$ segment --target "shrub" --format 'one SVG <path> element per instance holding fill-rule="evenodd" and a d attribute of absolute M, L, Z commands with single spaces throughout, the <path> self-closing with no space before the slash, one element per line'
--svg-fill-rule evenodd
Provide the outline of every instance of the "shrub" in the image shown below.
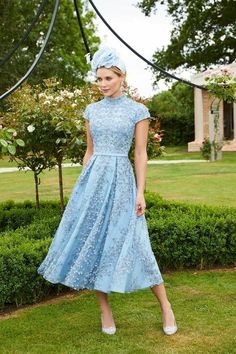
<path fill-rule="evenodd" d="M 156 193 L 146 192 L 146 201 L 147 207 L 146 216 L 152 248 L 161 270 L 172 269 L 195 268 L 201 269 L 216 266 L 228 266 L 236 264 L 236 209 L 193 205 L 165 201 Z M 0 218 L 3 222 L 0 235 L 0 309 L 13 303 L 17 306 L 36 302 L 52 293 L 68 290 L 63 284 L 52 284 L 46 281 L 42 276 L 37 273 L 37 269 L 47 253 L 54 234 L 60 221 L 60 207 L 58 202 L 43 202 L 41 210 L 37 210 L 33 202 L 17 203 L 9 201 L 0 205 Z M 14 212 L 17 217 L 14 219 Z"/>
<path fill-rule="evenodd" d="M 23 225 L 15 229 L 16 224 L 12 223 L 5 224 L 6 228 L 1 234 L 0 241 L 0 308 L 4 308 L 7 305 L 14 304 L 17 306 L 27 303 L 34 303 L 38 301 L 43 297 L 55 292 L 63 290 L 64 285 L 53 285 L 45 281 L 36 271 L 42 260 L 46 255 L 52 239 L 60 220 L 60 209 L 57 202 L 57 208 L 54 208 L 55 205 L 49 203 L 50 207 L 48 206 L 43 210 L 31 209 L 18 209 L 15 205 L 9 210 L 4 210 L 7 212 L 12 211 L 11 218 L 13 215 L 13 211 L 25 210 L 30 211 L 31 223 L 27 224 L 29 220 L 27 213 L 21 213 Z M 34 211 L 35 215 L 32 217 Z M 10 225 L 12 228 L 10 231 Z"/>
<path fill-rule="evenodd" d="M 7 305 L 14 304 L 17 306 L 24 304 L 28 304 L 35 303 L 44 296 L 58 291 L 62 286 L 54 285 L 45 282 L 40 279 L 36 272 L 36 267 L 40 262 L 43 256 L 45 255 L 50 243 L 51 238 L 46 238 L 48 239 L 38 240 L 33 242 L 29 240 L 23 239 L 16 245 L 12 245 L 9 247 L 1 245 L 0 263 L 1 283 L 0 308 L 3 308 Z"/>
<path fill-rule="evenodd" d="M 236 263 L 236 210 L 232 208 L 227 208 L 200 206 L 190 205 L 174 202 L 163 201 L 153 193 L 148 192 L 146 195 L 147 200 L 151 199 L 152 203 L 148 205 L 148 211 L 146 215 L 152 247 L 158 262 L 162 270 L 167 269 L 197 268 L 201 269 L 218 265 L 232 265 Z"/>
<path fill-rule="evenodd" d="M 161 125 L 161 129 L 164 130 L 163 144 L 166 146 L 169 145 L 183 145 L 190 141 L 194 140 L 194 100 L 193 89 L 181 83 L 174 83 L 170 89 L 166 91 L 163 91 L 154 96 L 148 106 L 150 110 L 151 116 L 157 116 L 159 120 Z"/>
<path fill-rule="evenodd" d="M 210 160 L 211 154 L 211 144 L 209 140 L 209 138 L 205 138 L 203 142 L 201 149 L 200 147 L 201 153 L 204 159 L 209 160 Z"/>
<path fill-rule="evenodd" d="M 45 216 L 52 216 L 60 210 L 57 202 L 52 201 L 48 202 L 41 202 L 41 209 L 37 210 L 35 202 L 29 201 L 25 201 L 21 203 L 16 203 L 10 200 L 0 204 L 0 233 L 7 230 L 15 230 L 19 227 L 23 227 L 28 225 L 37 219 L 41 219 Z"/>

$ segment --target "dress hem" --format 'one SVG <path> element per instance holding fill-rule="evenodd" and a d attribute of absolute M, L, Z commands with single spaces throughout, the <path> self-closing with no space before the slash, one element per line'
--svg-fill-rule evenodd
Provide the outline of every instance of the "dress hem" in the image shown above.
<path fill-rule="evenodd" d="M 65 282 L 59 281 L 54 282 L 54 281 L 46 279 L 41 272 L 40 274 L 44 277 L 44 279 L 54 284 L 61 284 L 77 291 L 82 290 L 95 290 L 103 292 L 108 294 L 113 292 L 118 293 L 130 293 L 141 290 L 153 287 L 156 285 L 159 285 L 164 283 L 164 282 L 163 278 L 160 282 L 150 283 L 138 288 L 135 288 L 125 291 L 117 289 L 105 290 L 100 288 L 90 287 L 89 286 L 83 287 L 75 287 Z"/>

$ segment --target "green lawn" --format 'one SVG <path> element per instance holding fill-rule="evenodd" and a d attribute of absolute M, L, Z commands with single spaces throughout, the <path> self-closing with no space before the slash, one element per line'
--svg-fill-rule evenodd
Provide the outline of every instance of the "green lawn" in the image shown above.
<path fill-rule="evenodd" d="M 163 274 L 166 288 L 175 313 L 179 329 L 175 335 L 169 337 L 164 335 L 162 331 L 161 312 L 157 301 L 149 288 L 126 294 L 112 293 L 109 298 L 117 328 L 116 334 L 112 337 L 100 332 L 100 311 L 94 292 L 90 291 L 79 292 L 71 292 L 71 296 L 64 297 L 14 312 L 11 316 L 1 318 L 0 341 L 0 353 L 35 354 L 77 354 L 103 354 L 123 354 L 180 353 L 213 353 L 230 354 L 235 353 L 236 343 L 235 331 L 236 325 L 236 295 L 235 291 L 236 285 L 235 271 L 231 269 L 223 271 L 186 271 Z"/>
<path fill-rule="evenodd" d="M 236 153 L 225 153 L 222 161 L 211 162 L 207 162 L 160 165 L 149 165 L 148 168 L 146 188 L 151 191 L 157 192 L 166 199 L 171 200 L 184 201 L 184 202 L 236 207 Z"/>
<path fill-rule="evenodd" d="M 161 313 L 158 303 L 150 289 L 144 289 L 128 294 L 111 293 L 109 297 L 117 327 L 117 333 L 112 337 L 100 332 L 100 311 L 95 294 L 91 291 L 76 292 L 68 289 L 68 294 L 58 298 L 20 309 L 9 314 L 2 314 L 0 330 L 0 354 L 133 354 L 176 354 L 183 353 L 190 354 L 211 353 L 230 354 L 235 353 L 236 341 L 235 329 L 236 325 L 236 268 L 223 270 L 199 271 L 194 270 L 162 273 L 169 298 L 174 310 L 179 329 L 174 336 L 165 336 L 162 331 Z M 218 205 L 236 206 L 236 153 L 224 153 L 224 160 L 212 163 L 199 163 L 164 165 L 148 165 L 146 190 L 156 191 L 168 199 Z M 0 201 L 9 199 L 18 200 L 35 199 L 32 172 L 0 173 Z M 40 199 L 58 199 L 58 188 L 57 169 L 41 174 Z M 69 195 L 76 180 L 80 174 L 82 167 L 63 168 L 65 195 Z M 183 149 L 169 148 L 169 158 L 179 159 L 192 158 Z M 202 157 L 195 154 L 196 159 Z"/>
<path fill-rule="evenodd" d="M 222 205 L 236 207 L 236 153 L 223 153 L 223 161 L 208 162 L 156 165 L 149 164 L 147 170 L 147 178 L 146 189 L 157 192 L 165 198 L 169 200 L 174 200 L 192 203 L 198 203 L 212 205 Z M 34 193 L 33 176 L 31 172 L 22 172 L 4 173 L 0 174 L 0 197 L 1 201 L 12 199 L 18 201 L 28 199 L 34 199 Z M 58 185 L 57 170 L 45 171 L 41 176 L 40 195 L 41 199 L 53 199 L 58 198 Z M 75 182 L 80 174 L 82 167 L 77 167 L 73 168 L 63 168 L 64 180 L 64 187 L 65 195 L 69 195 Z M 176 159 L 190 158 L 183 148 L 168 148 L 169 158 L 174 157 Z M 198 154 L 200 159 L 200 153 L 195 153 L 196 159 Z"/>
<path fill-rule="evenodd" d="M 9 162 L 7 158 L 5 157 L 2 159 L 0 159 L 0 168 L 7 167 L 14 167 L 18 165 L 13 161 L 14 162 Z"/>
<path fill-rule="evenodd" d="M 192 159 L 194 160 L 203 159 L 203 158 L 200 152 L 188 152 L 187 150 L 187 146 L 175 146 L 171 147 L 166 147 L 165 150 L 165 154 L 158 159 L 165 160 L 181 160 Z"/>
<path fill-rule="evenodd" d="M 30 171 L 19 171 L 21 172 L 1 173 L 0 176 L 0 200 L 2 201 L 12 199 L 16 201 L 29 200 L 34 200 L 35 196 L 34 187 L 33 173 Z M 59 199 L 58 175 L 58 171 L 55 169 L 43 172 L 40 176 L 40 184 L 39 188 L 40 194 L 41 199 Z M 82 167 L 76 167 L 72 168 L 63 168 L 64 182 L 64 192 L 66 196 L 71 193 L 72 188 L 82 169 Z"/>
<path fill-rule="evenodd" d="M 161 157 L 158 159 L 164 160 L 189 159 L 195 159 L 193 160 L 199 159 L 203 159 L 200 152 L 193 152 L 189 153 L 187 150 L 187 146 L 177 146 L 175 147 L 166 147 L 165 149 L 166 153 Z M 14 167 L 18 165 L 14 162 L 15 161 L 9 163 L 8 158 L 5 157 L 4 159 L 0 159 L 0 168 L 5 167 Z M 71 162 L 68 160 L 64 161 L 67 162 Z"/>

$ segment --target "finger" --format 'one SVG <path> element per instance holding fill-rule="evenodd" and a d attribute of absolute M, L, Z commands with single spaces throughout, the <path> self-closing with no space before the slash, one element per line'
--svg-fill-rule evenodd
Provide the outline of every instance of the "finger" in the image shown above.
<path fill-rule="evenodd" d="M 136 209 L 136 213 L 139 214 L 141 210 L 142 210 L 140 206 L 139 205 Z"/>

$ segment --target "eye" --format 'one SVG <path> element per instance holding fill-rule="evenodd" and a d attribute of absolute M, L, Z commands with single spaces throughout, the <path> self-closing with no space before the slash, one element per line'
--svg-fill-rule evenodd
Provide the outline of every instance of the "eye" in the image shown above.
<path fill-rule="evenodd" d="M 112 77 L 106 77 L 107 82 L 108 81 L 111 81 L 112 79 Z"/>

